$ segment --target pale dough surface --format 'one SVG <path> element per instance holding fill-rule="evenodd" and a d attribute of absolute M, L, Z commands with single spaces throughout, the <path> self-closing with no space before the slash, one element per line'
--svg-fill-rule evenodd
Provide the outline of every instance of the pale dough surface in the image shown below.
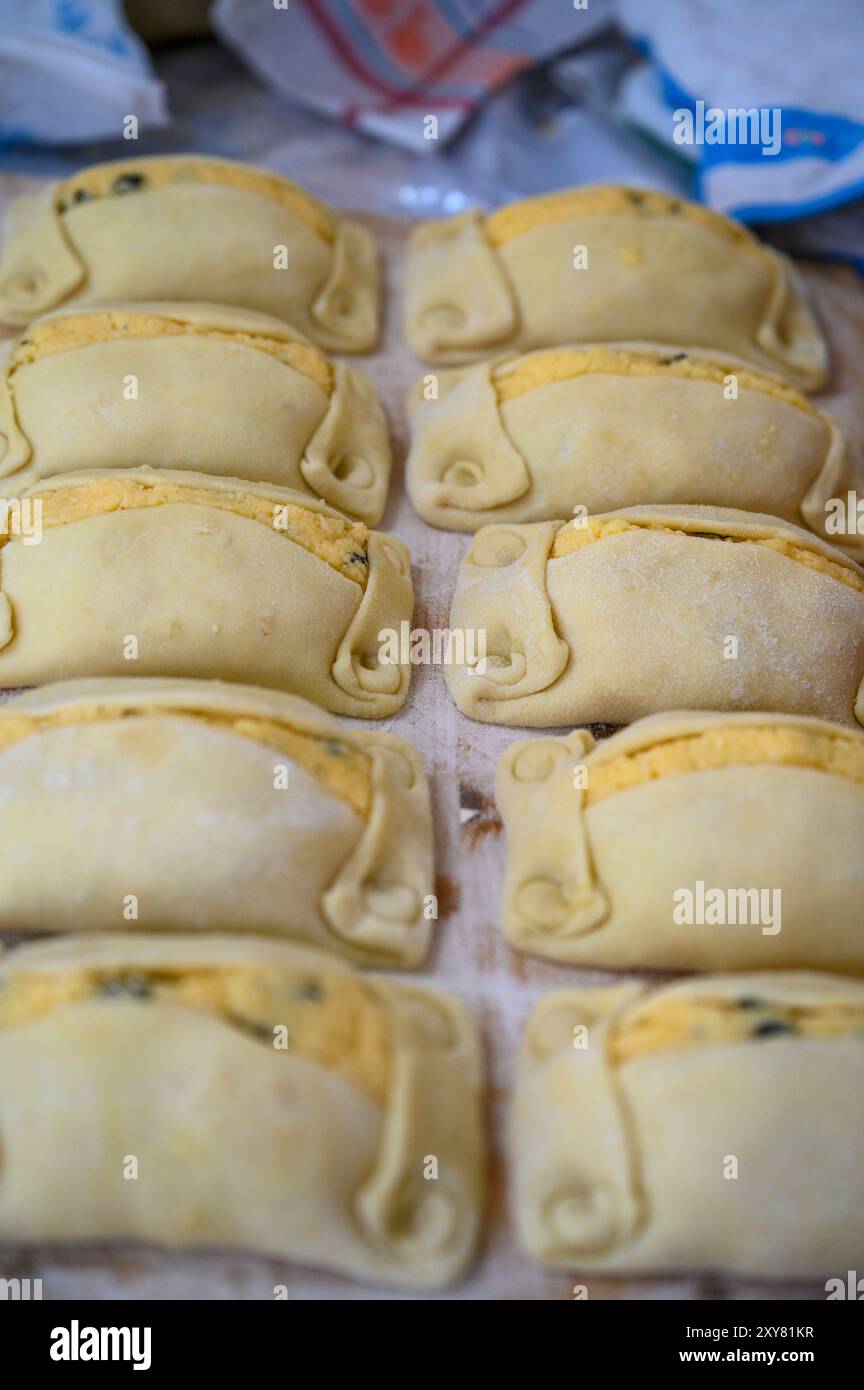
<path fill-rule="evenodd" d="M 184 472 L 143 469 L 119 471 L 113 477 L 147 488 L 175 486 L 178 499 L 161 505 L 109 510 L 45 528 L 38 545 L 14 533 L 0 552 L 0 579 L 6 638 L 0 651 L 0 684 L 8 687 L 82 676 L 163 675 L 224 679 L 286 690 L 314 700 L 331 712 L 371 718 L 387 717 L 404 702 L 411 670 L 407 664 L 378 664 L 378 631 L 410 620 L 413 602 L 409 555 L 400 540 L 373 531 L 368 538 L 368 577 L 362 585 L 277 529 L 206 500 L 242 495 L 258 499 L 276 520 L 278 507 L 298 507 L 312 535 L 316 516 L 344 520 L 322 503 L 290 489 Z M 79 484 L 83 496 L 106 485 L 104 472 L 63 473 L 28 490 L 26 501 Z M 125 654 L 127 637 L 138 639 L 134 664 Z"/>
<path fill-rule="evenodd" d="M 381 321 L 377 247 L 368 232 L 318 204 L 311 207 L 312 217 L 299 217 L 296 208 L 314 202 L 293 185 L 268 172 L 226 161 L 184 156 L 120 161 L 86 170 L 67 183 L 98 181 L 107 191 L 80 202 L 64 197 L 64 185 L 53 184 L 15 203 L 8 212 L 0 270 L 0 321 L 19 325 L 62 305 L 103 303 L 118 300 L 220 302 L 283 318 L 327 350 L 364 353 L 376 345 Z M 136 191 L 111 194 L 110 183 L 131 177 L 144 181 Z"/>
<path fill-rule="evenodd" d="M 763 737 L 823 740 L 841 762 L 847 747 L 859 768 L 864 762 L 864 732 L 792 715 L 707 714 L 654 715 L 595 745 L 586 730 L 564 737 L 518 741 L 509 745 L 497 769 L 497 799 L 508 836 L 508 866 L 502 897 L 502 926 L 513 946 L 570 964 L 619 969 L 713 970 L 810 968 L 864 974 L 864 863 L 864 782 L 825 768 L 747 759 L 748 746 Z M 780 932 L 765 935 L 759 922 L 675 924 L 673 895 L 683 887 L 694 893 L 699 880 L 710 890 L 765 889 L 773 912 L 780 893 Z M 720 740 L 737 738 L 742 753 L 706 766 L 663 773 L 664 752 L 677 741 Z M 656 775 L 591 801 L 590 789 L 616 759 L 653 756 Z"/>
<path fill-rule="evenodd" d="M 460 570 L 451 611 L 451 627 L 486 631 L 487 665 L 482 675 L 466 665 L 448 667 L 448 684 L 460 710 L 478 720 L 536 727 L 597 722 L 623 723 L 667 709 L 773 710 L 821 717 L 848 724 L 864 723 L 864 597 L 861 568 L 818 538 L 777 518 L 706 506 L 625 508 L 602 519 L 630 526 L 556 558 L 551 553 L 565 522 L 485 527 L 475 537 Z M 761 541 L 801 547 L 808 564 Z M 818 568 L 824 561 L 849 575 L 855 587 Z"/>
<path fill-rule="evenodd" d="M 430 524 L 469 532 L 493 522 L 536 522 L 571 516 L 578 506 L 592 513 L 645 503 L 700 503 L 775 514 L 845 547 L 848 538 L 826 535 L 826 501 L 860 485 L 864 471 L 840 424 L 776 378 L 729 360 L 646 345 L 550 350 L 439 373 L 435 396 L 427 398 L 428 378 L 419 380 L 409 402 L 412 441 L 407 464 L 407 484 L 416 509 Z M 537 384 L 510 395 L 510 384 L 524 378 Z M 864 540 L 850 536 L 848 548 L 860 551 Z"/>
<path fill-rule="evenodd" d="M 571 210 L 550 216 L 541 209 L 547 199 L 529 200 L 512 208 L 524 211 L 523 225 L 503 240 L 495 240 L 482 213 L 470 211 L 451 219 L 422 224 L 413 234 L 406 277 L 406 334 L 416 356 L 438 363 L 465 362 L 506 349 L 521 351 L 561 344 L 642 340 L 720 349 L 782 374 L 805 390 L 819 390 L 827 375 L 827 346 L 792 264 L 735 223 L 680 200 L 633 190 L 599 186 L 567 191 L 553 197 L 573 200 Z M 651 209 L 628 206 L 630 195 L 658 204 Z"/>
<path fill-rule="evenodd" d="M 0 706 L 0 928 L 18 931 L 234 931 L 288 936 L 337 951 L 364 964 L 407 967 L 420 964 L 430 944 L 432 924 L 423 911 L 434 886 L 431 813 L 428 784 L 418 752 L 404 739 L 338 722 L 301 698 L 221 682 L 145 679 L 85 680 L 42 687 Z M 340 796 L 338 779 L 344 766 L 363 768 L 366 806 Z M 305 741 L 310 756 L 305 766 L 276 743 L 280 729 Z M 5 730 L 30 720 L 33 730 L 7 744 Z M 128 917 L 129 894 L 134 898 L 134 916 Z"/>
<path fill-rule="evenodd" d="M 129 303 L 61 311 L 38 321 L 9 346 L 0 363 L 0 481 L 5 496 L 17 495 L 45 477 L 68 471 L 153 465 L 270 483 L 307 493 L 372 526 L 380 521 L 386 501 L 391 461 L 386 419 L 374 391 L 360 371 L 329 361 L 299 333 L 274 317 L 219 305 Z M 45 333 L 65 326 L 78 339 L 64 349 L 16 365 L 16 354 L 25 355 L 35 327 Z M 304 353 L 311 355 L 313 371 L 303 371 L 277 354 L 294 348 L 301 365 Z"/>
<path fill-rule="evenodd" d="M 711 1266 L 726 1273 L 823 1280 L 853 1268 L 864 1236 L 864 1149 L 856 1099 L 864 1082 L 864 983 L 831 975 L 777 972 L 726 977 L 705 976 L 668 986 L 652 996 L 644 985 L 627 984 L 605 989 L 565 988 L 546 996 L 527 1021 L 510 1132 L 515 1153 L 513 1198 L 521 1244 L 531 1255 L 553 1267 L 668 1274 Z M 718 1001 L 750 1018 L 755 1003 L 806 1013 L 808 1009 L 849 1011 L 850 1026 L 833 1036 L 808 1037 L 783 1028 L 729 1040 L 699 1040 L 614 1061 L 614 1041 L 643 1006 L 662 1001 Z M 731 1160 L 737 1161 L 737 1177 L 729 1177 Z"/>
<path fill-rule="evenodd" d="M 35 976 L 49 989 L 84 970 L 95 979 L 91 994 L 54 1003 L 0 1029 L 2 1176 L 0 1187 L 0 1240 L 7 1244 L 123 1239 L 183 1247 L 238 1247 L 389 1285 L 437 1286 L 459 1275 L 475 1248 L 483 1186 L 479 1050 L 475 1024 L 464 1005 L 440 993 L 366 977 L 357 984 L 355 1009 L 375 1010 L 387 1041 L 388 1076 L 382 1104 L 324 1060 L 275 1043 L 281 1015 L 278 997 L 260 1031 L 250 1031 L 237 1017 L 147 994 L 147 978 L 226 971 L 240 1009 L 243 987 L 257 969 L 284 972 L 289 984 L 283 1006 L 287 1016 L 327 1010 L 329 996 L 345 988 L 345 968 L 328 954 L 261 940 L 106 936 L 52 941 L 14 951 L 0 964 L 0 979 L 8 991 Z M 424 1154 L 439 1156 L 438 1181 L 424 1181 Z M 129 1154 L 137 1159 L 137 1178 L 123 1176 Z"/>

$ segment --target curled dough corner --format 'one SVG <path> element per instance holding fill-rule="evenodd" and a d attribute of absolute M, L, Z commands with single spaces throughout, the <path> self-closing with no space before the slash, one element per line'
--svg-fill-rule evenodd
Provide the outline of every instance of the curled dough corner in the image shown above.
<path fill-rule="evenodd" d="M 421 964 L 427 954 L 433 926 L 424 916 L 424 898 L 433 893 L 432 823 L 428 789 L 419 753 L 405 743 L 389 743 L 388 735 L 376 735 L 366 748 L 372 760 L 372 804 L 366 828 L 350 858 L 322 898 L 322 913 L 332 930 L 342 941 L 381 958 L 381 963 L 407 968 Z"/>
<path fill-rule="evenodd" d="M 829 534 L 826 523 L 827 504 L 854 478 L 864 476 L 860 462 L 850 457 L 850 444 L 840 423 L 829 412 L 823 412 L 829 432 L 829 443 L 823 464 L 801 502 L 802 523 L 828 543 L 844 550 L 860 563 L 864 557 L 864 537 L 846 537 Z"/>
<path fill-rule="evenodd" d="M 400 708 L 407 695 L 411 672 L 410 662 L 392 663 L 381 661 L 379 632 L 383 621 L 395 613 L 411 613 L 413 609 L 413 587 L 411 577 L 410 554 L 406 545 L 394 536 L 374 532 L 369 535 L 369 577 L 362 601 L 340 646 L 331 672 L 335 683 L 352 701 L 366 703 L 370 708 L 367 717 L 386 717 Z M 355 706 L 345 711 L 364 718 L 364 711 Z"/>
<path fill-rule="evenodd" d="M 310 489 L 329 504 L 374 527 L 379 522 L 385 506 L 391 461 L 386 418 L 371 386 L 365 378 L 337 362 L 334 366 L 335 387 L 327 413 L 309 443 L 299 470 Z"/>
<path fill-rule="evenodd" d="M 0 649 L 8 645 L 14 634 L 14 621 L 12 607 L 7 595 L 0 590 Z"/>
<path fill-rule="evenodd" d="M 431 524 L 465 530 L 472 529 L 471 519 L 460 516 L 460 512 L 482 512 L 511 503 L 526 495 L 532 483 L 526 462 L 506 432 L 492 378 L 493 362 L 487 362 L 459 375 L 460 379 L 435 401 L 417 400 L 412 412 L 412 442 L 406 467 L 408 489 L 416 511 Z"/>
<path fill-rule="evenodd" d="M 770 247 L 764 247 L 765 253 L 775 265 L 776 272 L 769 303 L 764 320 L 757 330 L 756 341 L 769 356 L 775 358 L 780 371 L 786 370 L 807 391 L 818 391 L 826 383 L 829 364 L 828 348 L 809 303 L 803 277 L 789 258 Z"/>
<path fill-rule="evenodd" d="M 415 1276 L 434 1284 L 462 1270 L 476 1247 L 484 1185 L 484 1164 L 480 1118 L 471 1101 L 482 1081 L 482 1064 L 476 1025 L 462 1001 L 410 986 L 400 992 L 395 1018 L 397 1046 L 392 1102 L 388 1109 L 378 1165 L 356 1198 L 356 1216 L 366 1238 L 391 1250 L 394 1257 L 408 1262 Z M 437 1173 L 433 1181 L 424 1170 L 430 1157 L 437 1160 Z"/>
<path fill-rule="evenodd" d="M 18 472 L 32 457 L 32 446 L 19 421 L 14 396 L 9 383 L 8 372 L 12 340 L 0 345 L 0 479 L 5 479 Z"/>
<path fill-rule="evenodd" d="M 608 1054 L 608 1034 L 621 1013 L 644 992 L 639 984 L 592 991 L 578 989 L 547 994 L 530 1017 L 526 1030 L 512 1113 L 512 1142 L 516 1151 L 515 1194 L 519 1239 L 529 1254 L 544 1263 L 565 1266 L 586 1257 L 598 1258 L 627 1247 L 647 1220 L 638 1173 L 638 1158 L 630 1142 L 628 1118 Z M 548 1130 L 552 1114 L 558 1141 L 531 1146 L 525 1141 L 532 1131 Z M 577 1118 L 571 1101 L 575 1089 L 583 1101 Z M 577 1046 L 578 1029 L 586 1029 L 585 1045 Z"/>
<path fill-rule="evenodd" d="M 597 746 L 597 741 L 589 729 L 578 729 L 563 738 L 543 737 L 516 741 L 508 746 L 500 760 L 496 775 L 496 794 L 499 805 L 515 805 L 523 784 L 549 783 L 564 760 L 570 767 L 570 756 L 581 757 Z"/>
<path fill-rule="evenodd" d="M 442 362 L 457 362 L 511 338 L 519 322 L 513 299 L 500 259 L 485 237 L 482 214 L 471 210 L 448 221 L 424 224 L 414 232 L 406 276 L 406 333 L 413 352 L 420 358 Z M 470 282 L 471 293 L 466 302 L 465 285 Z"/>
<path fill-rule="evenodd" d="M 505 751 L 496 774 L 496 799 L 506 826 L 511 830 L 502 907 L 504 933 L 514 946 L 554 955 L 558 944 L 587 934 L 605 923 L 610 911 L 610 900 L 597 878 L 584 817 L 584 789 L 576 777 L 575 763 L 597 745 L 588 730 L 577 730 L 562 739 L 541 738 L 517 742 Z M 519 835 L 518 826 L 544 825 L 543 836 Z"/>
<path fill-rule="evenodd" d="M 312 305 L 311 316 L 320 327 L 319 338 L 323 347 L 342 352 L 367 352 L 375 348 L 378 338 L 379 271 L 375 242 L 369 231 L 355 223 L 345 222 L 340 225 L 334 245 L 332 263 L 328 279 Z"/>
<path fill-rule="evenodd" d="M 87 275 L 82 261 L 64 233 L 56 204 L 56 185 L 52 184 L 34 194 L 17 199 L 10 207 L 4 231 L 4 245 L 0 257 L 0 320 L 21 327 L 67 298 L 84 283 Z"/>
<path fill-rule="evenodd" d="M 447 667 L 447 682 L 457 704 L 462 711 L 475 719 L 494 718 L 495 709 L 509 701 L 545 690 L 558 678 L 570 662 L 570 649 L 556 633 L 546 585 L 546 564 L 559 523 L 538 523 L 524 526 L 488 526 L 478 532 L 464 560 L 451 612 L 450 629 L 470 629 L 485 633 L 486 657 L 482 674 L 468 666 Z M 501 583 L 506 583 L 508 597 L 506 622 L 502 620 Z"/>

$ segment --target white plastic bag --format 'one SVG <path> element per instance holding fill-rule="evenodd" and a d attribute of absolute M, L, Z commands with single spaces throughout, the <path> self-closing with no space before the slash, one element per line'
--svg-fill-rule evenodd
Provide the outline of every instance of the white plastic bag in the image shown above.
<path fill-rule="evenodd" d="M 66 144 L 121 137 L 125 117 L 136 116 L 141 126 L 163 126 L 169 121 L 164 89 L 153 73 L 147 49 L 126 23 L 120 0 L 0 0 L 0 146 L 17 143 Z"/>

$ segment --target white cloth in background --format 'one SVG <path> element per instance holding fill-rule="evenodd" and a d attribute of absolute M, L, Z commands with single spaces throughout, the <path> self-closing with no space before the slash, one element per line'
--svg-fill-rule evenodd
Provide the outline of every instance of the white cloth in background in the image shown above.
<path fill-rule="evenodd" d="M 628 74 L 620 91 L 621 110 L 654 137 L 673 147 L 674 111 L 703 102 L 704 108 L 780 110 L 781 140 L 777 154 L 765 154 L 758 145 L 734 143 L 675 145 L 677 151 L 697 164 L 700 196 L 714 207 L 752 222 L 787 221 L 828 212 L 864 195 L 864 3 L 860 0 L 714 0 L 616 0 L 619 23 L 646 55 L 646 63 Z M 858 242 L 857 253 L 864 257 L 864 243 Z"/>
<path fill-rule="evenodd" d="M 168 118 L 163 86 L 154 75 L 146 47 L 127 25 L 120 0 L 4 0 L 0 0 L 0 145 L 41 144 L 66 145 L 121 136 L 124 117 L 135 114 L 141 126 L 164 126 Z"/>
<path fill-rule="evenodd" d="M 423 153 L 434 153 L 460 130 L 487 98 L 522 70 L 576 44 L 587 42 L 611 21 L 612 0 L 509 0 L 380 0 L 360 5 L 351 0 L 280 0 L 279 7 L 247 0 L 217 0 L 210 18 L 214 29 L 251 67 L 291 101 L 401 147 Z M 424 126 L 424 115 L 436 116 L 437 135 L 431 140 Z"/>

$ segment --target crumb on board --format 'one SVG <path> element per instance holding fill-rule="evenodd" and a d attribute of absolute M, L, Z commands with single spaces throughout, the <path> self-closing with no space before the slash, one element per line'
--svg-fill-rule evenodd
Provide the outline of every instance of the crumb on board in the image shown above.
<path fill-rule="evenodd" d="M 461 891 L 459 883 L 447 874 L 440 874 L 436 877 L 435 888 L 438 905 L 438 921 L 445 919 L 457 911 L 460 905 L 461 897 Z"/>
<path fill-rule="evenodd" d="M 466 836 L 469 848 L 473 851 L 482 839 L 489 835 L 498 837 L 503 827 L 494 799 L 467 783 L 459 782 L 460 825 Z"/>
<path fill-rule="evenodd" d="M 611 737 L 622 729 L 625 726 L 617 724 L 596 723 L 588 726 L 593 737 L 599 742 Z"/>

